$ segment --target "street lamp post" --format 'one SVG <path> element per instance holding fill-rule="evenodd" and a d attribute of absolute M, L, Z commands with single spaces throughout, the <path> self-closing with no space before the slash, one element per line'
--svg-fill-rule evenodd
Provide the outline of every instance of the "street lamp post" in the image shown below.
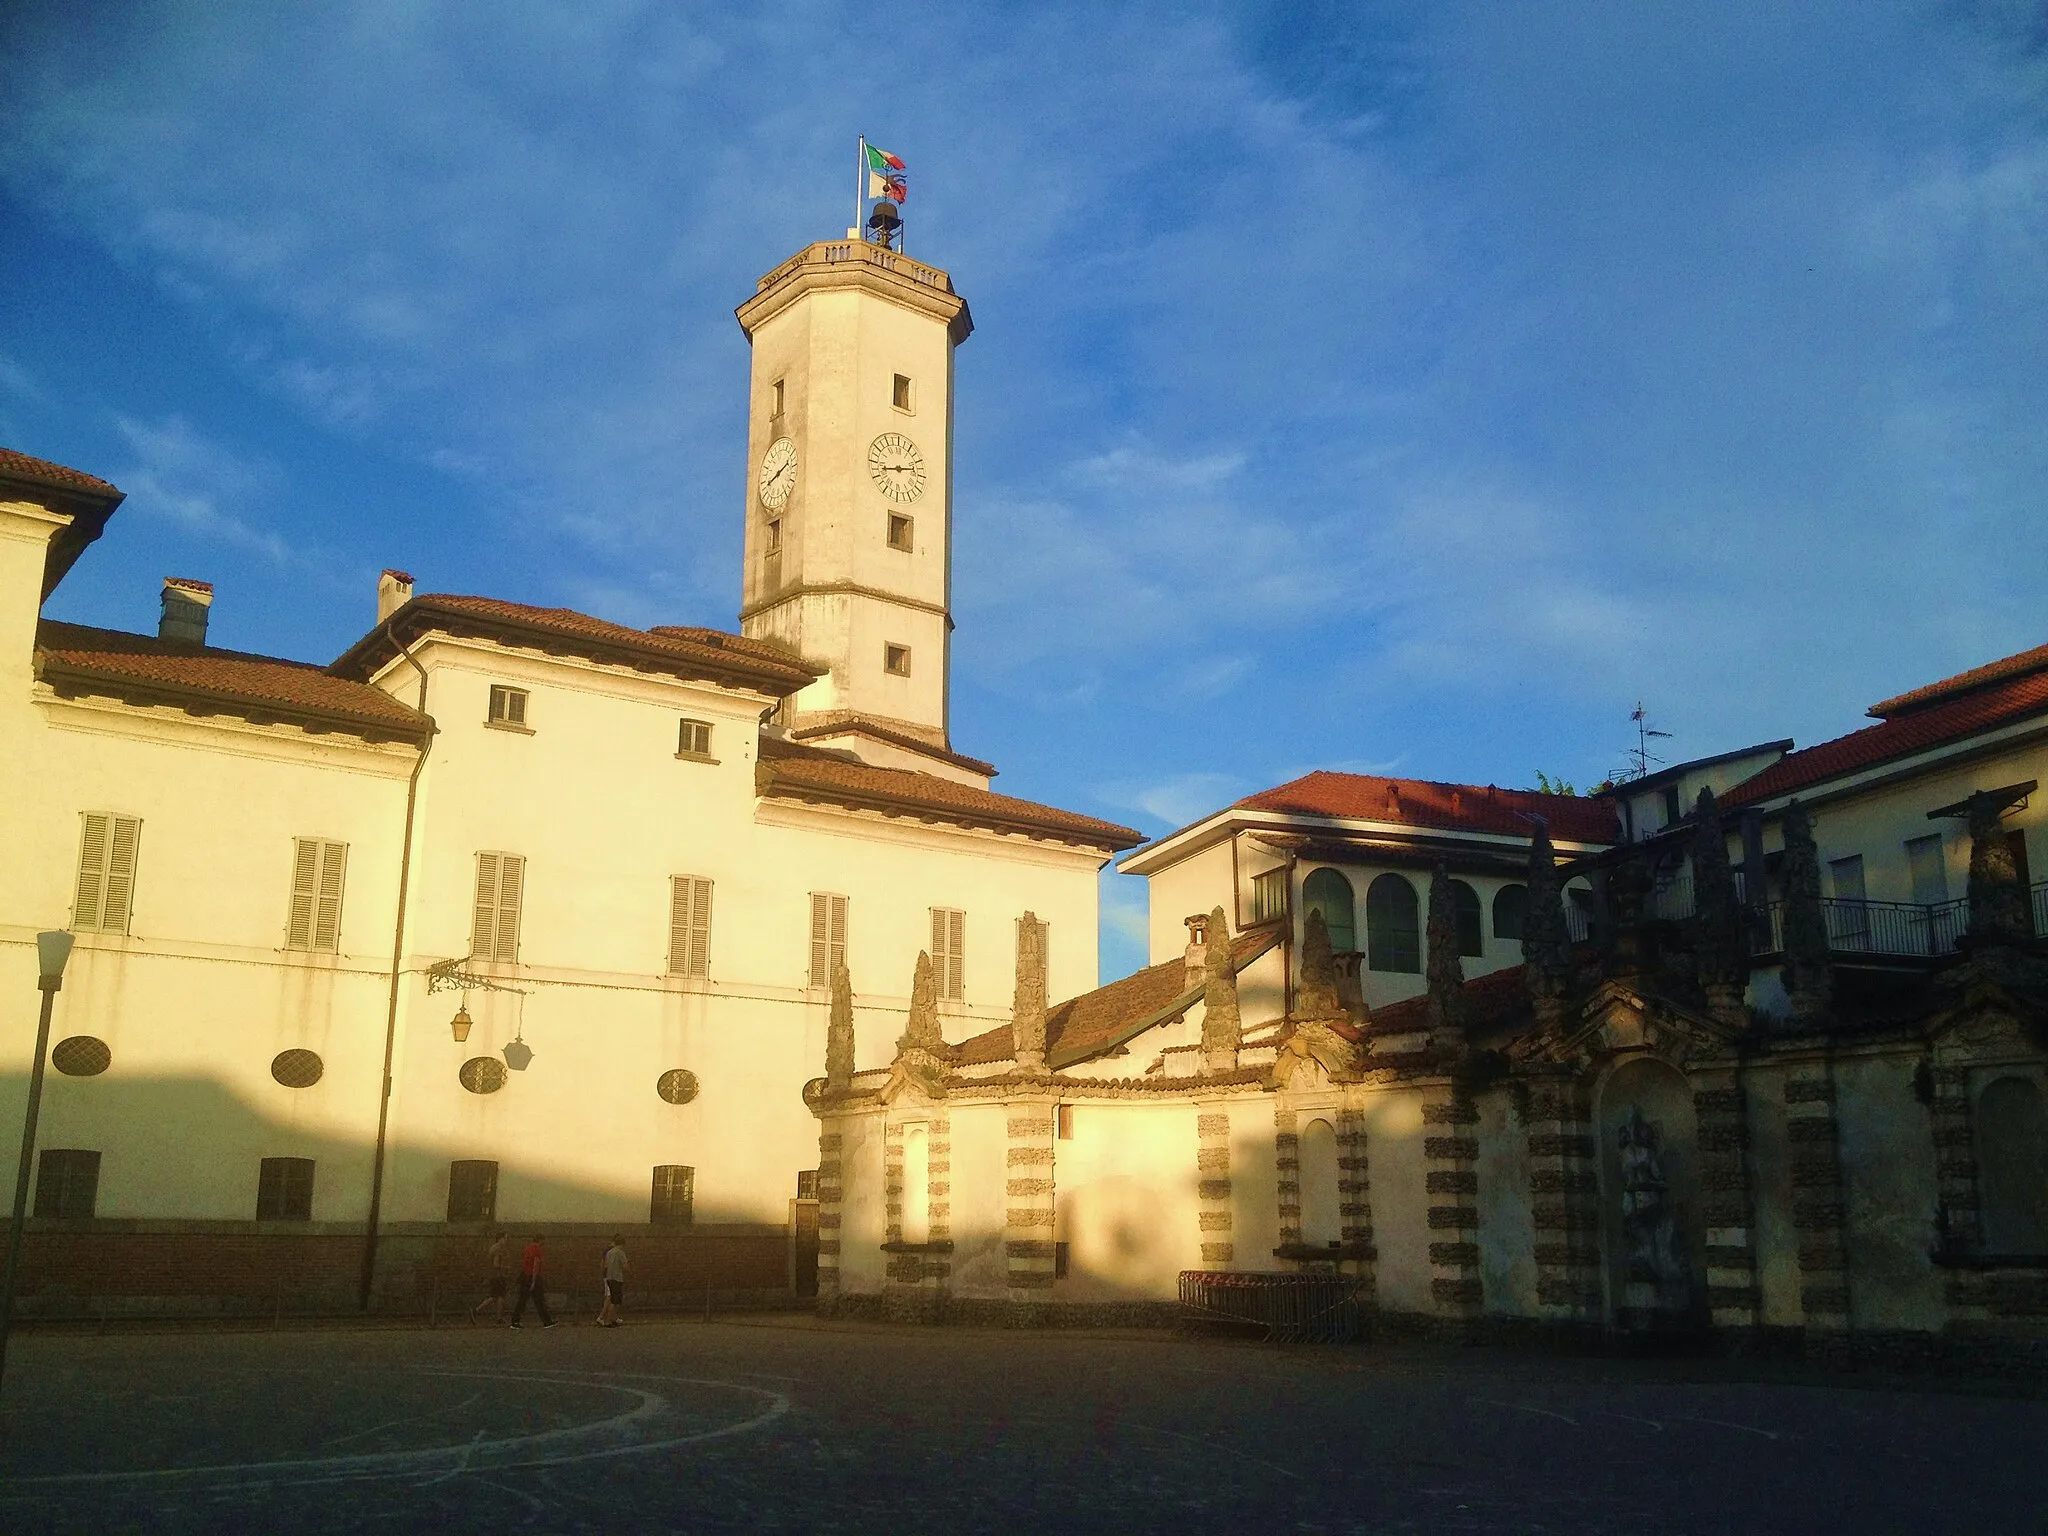
<path fill-rule="evenodd" d="M 3 1287 L 0 1287 L 0 1377 L 4 1377 L 6 1349 L 11 1322 L 24 1232 L 37 1129 L 55 995 L 61 989 L 63 973 L 75 940 L 67 930 L 38 933 L 39 987 L 42 994 L 37 1038 L 31 1073 Z"/>

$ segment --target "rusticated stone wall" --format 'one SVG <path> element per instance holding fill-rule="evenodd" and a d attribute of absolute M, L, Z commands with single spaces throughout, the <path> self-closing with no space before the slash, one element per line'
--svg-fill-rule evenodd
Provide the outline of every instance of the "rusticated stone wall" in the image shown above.
<path fill-rule="evenodd" d="M 1702 1223 L 1705 1241 L 1706 1302 L 1713 1325 L 1720 1328 L 1750 1328 L 1759 1322 L 1761 1298 L 1757 1272 L 1754 1194 L 1749 1176 L 1747 1120 L 1744 1091 L 1734 1062 L 1696 1066 L 1691 1075 L 1696 1126 Z"/>
<path fill-rule="evenodd" d="M 1566 1070 L 1535 1076 L 1530 1085 L 1528 1116 L 1531 1215 L 1536 1273 L 1536 1310 L 1539 1317 L 1558 1322 L 1585 1323 L 1599 1319 L 1603 1306 L 1599 1236 L 1598 1183 L 1589 1098 Z"/>
<path fill-rule="evenodd" d="M 1019 1308 L 1036 1308 L 1048 1301 L 1055 1277 L 1056 1247 L 1056 1106 L 1051 1102 L 1011 1102 L 1007 1120 L 1005 1246 L 1010 1302 Z"/>
<path fill-rule="evenodd" d="M 1801 1064 L 1785 1081 L 1783 1090 L 1786 1107 L 1791 1197 L 1801 1279 L 1801 1307 L 1808 1329 L 1843 1330 L 1850 1324 L 1850 1288 L 1846 1234 L 1846 1204 L 1839 1153 L 1839 1132 L 1834 1085 L 1826 1063 Z"/>
<path fill-rule="evenodd" d="M 1202 1266 L 1214 1270 L 1229 1269 L 1236 1258 L 1233 1231 L 1230 1116 L 1221 1102 L 1202 1106 L 1197 1115 L 1196 1165 Z M 1298 1195 L 1295 1222 L 1298 1236 L 1299 1217 Z M 1298 1178 L 1298 1154 L 1295 1163 Z"/>
<path fill-rule="evenodd" d="M 1478 1317 L 1484 1306 L 1477 1200 L 1478 1114 L 1468 1095 L 1447 1086 L 1428 1093 L 1422 1107 L 1433 1309 L 1440 1315 L 1461 1318 Z"/>

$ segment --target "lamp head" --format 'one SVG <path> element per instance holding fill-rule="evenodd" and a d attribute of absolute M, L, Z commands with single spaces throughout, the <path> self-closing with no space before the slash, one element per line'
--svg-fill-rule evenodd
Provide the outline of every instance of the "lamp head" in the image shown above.
<path fill-rule="evenodd" d="M 526 1045 L 521 1038 L 504 1045 L 502 1054 L 509 1069 L 516 1071 L 523 1071 L 527 1069 L 534 1055 L 532 1048 Z"/>
<path fill-rule="evenodd" d="M 451 1020 L 451 1028 L 454 1040 L 459 1043 L 467 1040 L 471 1031 L 473 1020 L 466 1007 L 466 1003 L 458 1006 L 458 1010 Z"/>
<path fill-rule="evenodd" d="M 74 935 L 67 931 L 46 931 L 37 935 L 40 980 L 52 991 L 59 986 L 74 944 Z"/>

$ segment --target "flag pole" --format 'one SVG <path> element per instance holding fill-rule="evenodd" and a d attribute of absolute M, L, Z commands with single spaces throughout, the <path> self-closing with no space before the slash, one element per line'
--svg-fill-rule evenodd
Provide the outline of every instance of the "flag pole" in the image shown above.
<path fill-rule="evenodd" d="M 863 135 L 859 138 L 857 156 L 856 210 L 854 225 L 854 234 L 859 237 L 862 221 L 862 204 L 864 197 L 867 160 L 865 135 Z"/>

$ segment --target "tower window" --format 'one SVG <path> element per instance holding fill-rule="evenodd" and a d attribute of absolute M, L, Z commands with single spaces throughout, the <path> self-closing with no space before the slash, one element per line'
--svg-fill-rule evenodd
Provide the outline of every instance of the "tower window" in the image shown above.
<path fill-rule="evenodd" d="M 896 373 L 893 377 L 892 394 L 892 402 L 895 408 L 906 411 L 913 411 L 912 394 L 912 383 L 910 377 Z"/>
<path fill-rule="evenodd" d="M 685 718 L 680 721 L 677 757 L 709 758 L 711 750 L 711 727 L 709 722 Z"/>
<path fill-rule="evenodd" d="M 776 417 L 783 416 L 785 408 L 785 380 L 777 379 L 772 386 L 772 409 L 771 414 Z"/>
<path fill-rule="evenodd" d="M 909 553 L 913 546 L 913 519 L 904 515 L 892 513 L 888 515 L 887 530 L 887 543 L 890 548 Z"/>
<path fill-rule="evenodd" d="M 886 673 L 896 676 L 907 677 L 911 674 L 911 656 L 909 647 L 895 644 L 884 644 L 884 668 Z"/>

